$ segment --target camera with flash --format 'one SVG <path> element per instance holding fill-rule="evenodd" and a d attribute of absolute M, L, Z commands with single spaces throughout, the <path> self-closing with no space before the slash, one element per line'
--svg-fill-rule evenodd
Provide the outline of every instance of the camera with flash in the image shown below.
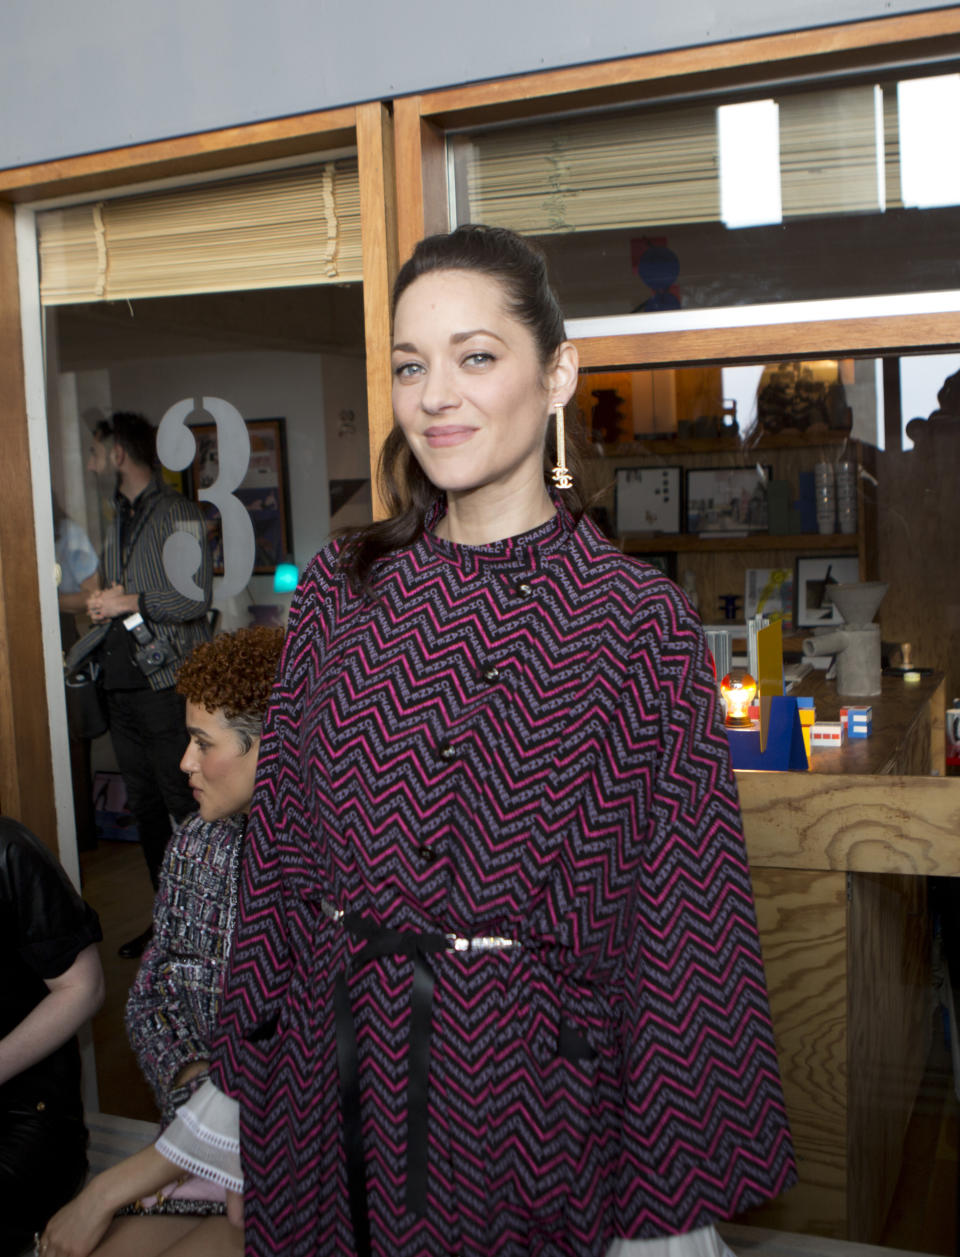
<path fill-rule="evenodd" d="M 138 611 L 124 618 L 123 625 L 133 636 L 136 646 L 133 652 L 133 657 L 137 666 L 145 676 L 149 676 L 176 659 L 176 655 L 167 643 L 156 638 L 147 625 Z"/>

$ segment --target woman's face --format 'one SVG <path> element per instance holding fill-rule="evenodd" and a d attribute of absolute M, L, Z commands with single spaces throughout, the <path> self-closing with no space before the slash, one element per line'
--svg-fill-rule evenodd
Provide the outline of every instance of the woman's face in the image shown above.
<path fill-rule="evenodd" d="M 427 273 L 416 280 L 401 295 L 394 315 L 393 404 L 395 417 L 424 472 L 438 488 L 454 493 L 494 486 L 510 489 L 528 484 L 542 486 L 542 457 L 546 426 L 553 405 L 568 398 L 576 379 L 576 351 L 567 343 L 544 369 L 531 331 L 508 311 L 502 286 L 497 280 L 471 271 L 453 270 Z"/>
<path fill-rule="evenodd" d="M 253 793 L 260 739 L 255 739 L 250 749 L 244 753 L 237 733 L 229 727 L 221 709 L 212 712 L 187 700 L 186 707 L 186 723 L 190 741 L 180 763 L 181 770 L 186 773 L 203 820 L 212 821 L 249 811 Z"/>

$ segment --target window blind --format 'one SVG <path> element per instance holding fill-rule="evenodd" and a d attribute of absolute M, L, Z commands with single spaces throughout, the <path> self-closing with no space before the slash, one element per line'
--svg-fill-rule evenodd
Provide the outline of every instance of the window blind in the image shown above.
<path fill-rule="evenodd" d="M 845 212 L 859 213 L 879 210 L 882 191 L 878 173 L 878 120 L 874 85 L 862 86 L 786 96 L 779 100 L 781 186 L 784 217 L 806 217 Z M 883 125 L 880 118 L 881 144 Z"/>
<path fill-rule="evenodd" d="M 716 221 L 720 218 L 719 171 L 716 111 L 712 105 L 667 110 L 591 116 L 478 133 L 460 140 L 454 154 L 467 203 L 459 219 L 506 226 L 528 234 L 554 234 Z M 877 210 L 881 204 L 882 171 L 878 183 L 878 156 L 886 139 L 887 179 L 891 168 L 888 93 L 884 93 L 880 145 L 874 86 L 860 85 L 777 96 L 780 112 L 780 169 L 784 218 Z"/>
<path fill-rule="evenodd" d="M 49 305 L 117 299 L 297 286 L 358 280 L 362 277 L 358 168 L 355 156 L 312 167 L 241 180 L 97 202 L 37 215 L 42 302 Z"/>
<path fill-rule="evenodd" d="M 473 137 L 466 154 L 466 180 L 470 221 L 510 227 L 526 234 L 552 234 L 633 226 L 644 223 L 690 223 L 720 217 L 714 109 L 702 107 L 655 115 L 601 116 L 492 132 Z"/>

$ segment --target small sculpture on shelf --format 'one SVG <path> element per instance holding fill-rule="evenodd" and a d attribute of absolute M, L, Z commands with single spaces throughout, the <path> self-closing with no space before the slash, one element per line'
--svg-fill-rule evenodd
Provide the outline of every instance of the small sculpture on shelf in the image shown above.
<path fill-rule="evenodd" d="M 927 418 L 917 417 L 910 419 L 906 426 L 906 434 L 918 446 L 929 436 L 947 430 L 953 436 L 960 431 L 960 369 L 957 372 L 947 377 L 937 394 L 939 406 Z"/>
<path fill-rule="evenodd" d="M 814 429 L 848 430 L 852 423 L 852 414 L 846 403 L 845 391 L 838 372 L 836 379 L 829 381 L 819 378 L 810 364 L 802 362 L 782 362 L 776 367 L 768 368 L 761 380 L 757 398 L 758 425 L 764 433 L 778 433 L 782 431 L 806 431 Z"/>
<path fill-rule="evenodd" d="M 718 602 L 724 621 L 735 621 L 738 616 L 738 604 L 742 602 L 742 595 L 734 593 L 726 593 L 718 596 Z"/>
<path fill-rule="evenodd" d="M 812 749 L 843 749 L 846 742 L 846 731 L 841 721 L 821 721 L 814 723 L 811 727 L 810 741 Z"/>
<path fill-rule="evenodd" d="M 737 399 L 724 399 L 722 404 L 723 408 L 721 413 L 719 435 L 723 437 L 730 437 L 734 438 L 739 436 L 739 425 L 737 417 Z"/>
<path fill-rule="evenodd" d="M 872 620 L 888 588 L 886 583 L 878 582 L 834 583 L 827 588 L 825 597 L 836 605 L 844 621 L 841 627 L 819 633 L 803 642 L 803 653 L 809 658 L 835 656 L 837 692 L 845 696 L 872 696 L 881 694 L 881 650 L 880 627 Z"/>
<path fill-rule="evenodd" d="M 840 707 L 840 721 L 849 740 L 866 740 L 872 735 L 872 705 L 851 705 Z"/>
<path fill-rule="evenodd" d="M 608 444 L 616 443 L 620 438 L 626 421 L 620 409 L 625 401 L 615 389 L 607 388 L 592 390 L 592 396 L 597 400 L 591 410 L 590 436 L 593 441 Z"/>

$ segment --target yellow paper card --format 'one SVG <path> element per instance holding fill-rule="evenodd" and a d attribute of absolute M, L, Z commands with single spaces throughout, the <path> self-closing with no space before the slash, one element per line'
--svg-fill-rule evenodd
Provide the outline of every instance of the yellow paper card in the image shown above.
<path fill-rule="evenodd" d="M 776 620 L 757 633 L 757 657 L 759 674 L 756 678 L 760 700 L 760 752 L 765 752 L 770 713 L 770 698 L 783 695 L 783 662 L 782 621 Z"/>

